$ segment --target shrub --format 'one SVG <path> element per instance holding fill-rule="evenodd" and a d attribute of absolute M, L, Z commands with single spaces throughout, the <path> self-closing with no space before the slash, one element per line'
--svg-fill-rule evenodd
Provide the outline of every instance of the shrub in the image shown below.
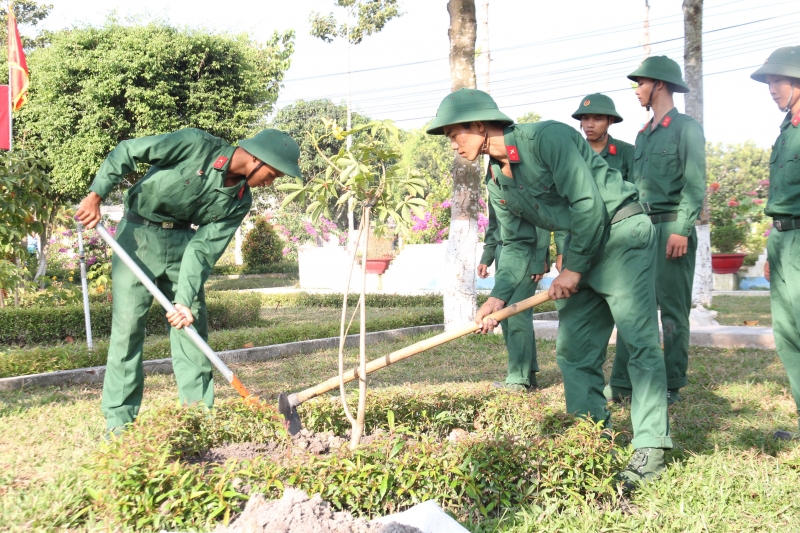
<path fill-rule="evenodd" d="M 217 265 L 213 268 L 212 273 L 214 275 L 254 274 L 267 274 L 274 273 L 285 274 L 293 276 L 299 276 L 299 266 L 297 262 L 287 261 L 263 264 L 257 265 Z"/>
<path fill-rule="evenodd" d="M 242 249 L 244 262 L 252 267 L 263 264 L 279 263 L 283 258 L 282 250 L 283 248 L 283 242 L 279 237 L 267 220 L 263 217 L 256 217 L 254 220 L 254 227 L 246 234 Z"/>
<path fill-rule="evenodd" d="M 54 343 L 62 342 L 66 337 L 83 338 L 85 334 L 84 311 L 82 305 L 68 305 L 61 307 L 8 308 L 0 310 L 0 344 L 21 344 Z M 246 293 L 227 294 L 221 293 L 212 293 L 207 296 L 207 306 L 210 330 L 217 330 L 233 328 L 258 320 L 261 306 L 261 301 L 259 295 Z M 106 337 L 110 335 L 111 328 L 112 306 L 110 302 L 90 304 L 93 337 Z M 154 303 L 147 316 L 146 331 L 150 334 L 166 333 L 167 329 L 165 313 L 159 304 Z"/>

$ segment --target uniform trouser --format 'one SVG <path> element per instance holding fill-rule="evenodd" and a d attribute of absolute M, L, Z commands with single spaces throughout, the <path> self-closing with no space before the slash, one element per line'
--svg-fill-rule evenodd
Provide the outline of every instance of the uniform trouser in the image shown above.
<path fill-rule="evenodd" d="M 604 385 L 603 364 L 606 358 L 607 345 L 615 323 L 624 336 L 630 356 L 626 367 L 632 381 L 631 415 L 634 434 L 633 448 L 672 448 L 666 399 L 666 376 L 663 354 L 659 342 L 655 286 L 656 267 L 655 262 L 656 232 L 646 215 L 640 214 L 622 220 L 607 230 L 607 238 L 588 271 L 583 274 L 578 292 L 568 298 L 557 301 L 560 322 L 557 343 L 557 360 L 563 375 L 567 412 L 582 416 L 588 416 L 610 428 L 610 417 L 603 392 Z"/>
<path fill-rule="evenodd" d="M 787 372 L 793 396 L 800 416 L 800 229 L 782 232 L 773 229 L 768 238 L 768 258 L 770 266 L 770 288 L 772 319 L 776 350 Z"/>
<path fill-rule="evenodd" d="M 142 359 L 146 319 L 154 298 L 120 258 L 114 255 L 112 259 L 113 297 L 112 327 L 103 392 L 102 407 L 108 429 L 134 421 L 140 408 L 144 386 Z M 137 224 L 123 219 L 117 229 L 116 239 L 169 300 L 174 301 L 183 253 L 194 233 L 190 230 L 165 229 Z M 174 369 L 181 403 L 202 402 L 212 408 L 214 399 L 212 366 L 205 356 L 194 344 L 184 331 L 170 327 L 170 340 Z M 190 307 L 195 320 L 193 325 L 203 338 L 207 339 L 207 316 L 203 289 Z"/>
<path fill-rule="evenodd" d="M 502 330 L 508 353 L 508 372 L 505 384 L 522 384 L 528 386 L 536 384 L 535 373 L 539 371 L 534 333 L 532 321 L 533 309 L 528 309 L 501 322 Z M 516 288 L 507 305 L 516 303 L 534 295 L 538 284 L 532 280 L 527 274 Z M 498 245 L 495 250 L 495 262 L 499 266 L 502 254 L 502 246 Z"/>
<path fill-rule="evenodd" d="M 680 230 L 674 222 L 654 224 L 658 241 L 656 249 L 656 297 L 661 312 L 664 352 L 668 389 L 679 389 L 687 385 L 687 375 L 690 332 L 689 319 L 692 302 L 692 293 L 697 243 L 696 231 L 693 229 L 689 237 L 687 254 L 677 259 L 667 259 L 666 252 L 667 242 L 671 234 L 677 234 Z M 611 387 L 631 389 L 631 379 L 627 371 L 629 353 L 624 342 L 620 342 L 619 333 L 615 357 L 610 380 Z"/>

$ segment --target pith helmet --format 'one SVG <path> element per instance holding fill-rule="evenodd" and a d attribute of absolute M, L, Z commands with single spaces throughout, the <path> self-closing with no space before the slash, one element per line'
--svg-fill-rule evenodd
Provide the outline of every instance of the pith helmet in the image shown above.
<path fill-rule="evenodd" d="M 783 76 L 800 79 L 800 46 L 795 46 L 791 47 L 783 47 L 776 50 L 770 55 L 763 65 L 749 76 L 755 80 L 766 84 L 766 75 L 774 75 Z"/>
<path fill-rule="evenodd" d="M 288 176 L 301 177 L 302 173 L 299 167 L 300 149 L 296 141 L 284 132 L 274 129 L 265 129 L 251 138 L 239 141 L 239 146 L 253 156 Z"/>
<path fill-rule="evenodd" d="M 690 89 L 682 77 L 680 66 L 673 60 L 665 56 L 652 56 L 645 59 L 638 68 L 627 77 L 636 83 L 640 77 L 653 79 L 666 82 L 672 85 L 675 92 L 682 93 L 688 93 Z"/>
<path fill-rule="evenodd" d="M 440 104 L 436 116 L 425 131 L 432 135 L 443 135 L 445 126 L 476 121 L 495 121 L 507 125 L 513 124 L 513 120 L 501 112 L 495 102 L 490 95 L 481 90 L 463 88 L 448 95 Z"/>
<path fill-rule="evenodd" d="M 586 96 L 581 102 L 577 110 L 571 115 L 575 119 L 580 120 L 582 116 L 586 114 L 605 115 L 610 116 L 615 118 L 615 123 L 623 122 L 623 118 L 617 113 L 613 100 L 607 96 L 600 93 L 595 93 Z"/>

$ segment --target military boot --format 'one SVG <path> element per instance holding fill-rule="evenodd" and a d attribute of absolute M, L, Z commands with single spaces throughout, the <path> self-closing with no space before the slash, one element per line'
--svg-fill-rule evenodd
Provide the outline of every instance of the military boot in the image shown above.
<path fill-rule="evenodd" d="M 606 385 L 603 391 L 604 396 L 606 397 L 607 401 L 615 403 L 630 402 L 632 394 L 632 390 L 627 388 L 614 387 L 610 385 Z"/>
<path fill-rule="evenodd" d="M 659 477 L 665 469 L 665 454 L 663 449 L 657 448 L 641 448 L 635 450 L 633 455 L 628 465 L 620 472 L 615 477 L 621 484 L 624 492 L 631 492 L 638 486 L 648 483 Z"/>
<path fill-rule="evenodd" d="M 800 441 L 800 431 L 795 432 L 791 432 L 782 430 L 779 430 L 774 433 L 773 437 L 777 440 L 796 441 Z"/>
<path fill-rule="evenodd" d="M 493 389 L 503 390 L 511 392 L 529 392 L 536 389 L 531 387 L 523 384 L 511 384 L 503 382 L 493 382 L 491 386 L 492 390 Z"/>
<path fill-rule="evenodd" d="M 679 393 L 679 389 L 671 389 L 667 391 L 667 404 L 672 405 L 683 400 Z"/>

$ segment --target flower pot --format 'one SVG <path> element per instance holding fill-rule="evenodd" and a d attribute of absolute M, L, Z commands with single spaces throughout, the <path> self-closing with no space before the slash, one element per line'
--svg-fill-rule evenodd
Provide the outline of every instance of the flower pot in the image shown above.
<path fill-rule="evenodd" d="M 383 274 L 387 269 L 393 258 L 379 258 L 377 259 L 366 259 L 366 270 L 368 274 Z"/>
<path fill-rule="evenodd" d="M 712 254 L 712 271 L 716 274 L 735 274 L 742 266 L 744 258 L 748 254 L 742 253 L 718 253 L 716 254 Z"/>

